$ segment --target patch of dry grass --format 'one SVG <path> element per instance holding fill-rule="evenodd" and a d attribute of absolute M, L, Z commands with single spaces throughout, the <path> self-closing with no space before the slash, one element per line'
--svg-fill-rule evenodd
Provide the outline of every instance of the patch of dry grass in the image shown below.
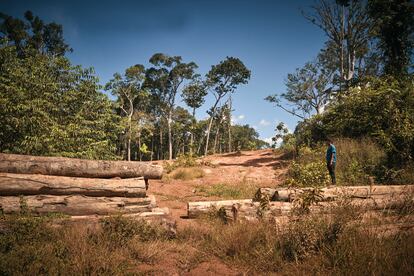
<path fill-rule="evenodd" d="M 178 168 L 166 175 L 164 175 L 163 180 L 166 181 L 173 179 L 184 180 L 191 180 L 204 177 L 204 172 L 201 168 L 197 167 L 189 167 L 187 168 Z"/>
<path fill-rule="evenodd" d="M 256 192 L 259 187 L 255 184 L 244 181 L 240 183 L 234 183 L 230 184 L 224 183 L 220 183 L 209 186 L 198 186 L 196 190 L 201 195 L 208 197 L 217 197 L 223 199 L 239 199 L 252 198 Z"/>
<path fill-rule="evenodd" d="M 160 263 L 167 263 L 179 272 L 187 272 L 210 259 L 218 259 L 231 266 L 235 266 L 253 274 L 282 273 L 286 275 L 308 274 L 327 275 L 414 275 L 414 232 L 396 232 L 385 235 L 379 230 L 383 220 L 378 220 L 378 227 L 368 227 L 358 210 L 349 205 L 343 204 L 333 210 L 333 215 L 303 215 L 291 217 L 290 223 L 281 228 L 277 223 L 270 221 L 222 223 L 218 218 L 209 218 L 181 229 L 174 238 L 161 228 L 121 217 L 113 217 L 102 221 L 101 225 L 94 228 L 71 224 L 60 228 L 52 227 L 44 220 L 31 217 L 16 217 L 4 220 L 0 233 L 0 275 L 54 275 L 58 274 L 83 275 L 121 275 L 139 273 L 136 269 L 140 264 L 154 267 L 154 274 L 159 270 L 155 266 Z M 400 215 L 407 214 L 406 207 Z"/>

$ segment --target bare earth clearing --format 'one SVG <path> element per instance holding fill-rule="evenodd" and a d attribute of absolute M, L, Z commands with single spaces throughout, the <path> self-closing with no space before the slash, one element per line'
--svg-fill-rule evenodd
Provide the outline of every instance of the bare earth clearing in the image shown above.
<path fill-rule="evenodd" d="M 148 194 L 155 195 L 157 203 L 160 207 L 170 207 L 170 216 L 177 221 L 178 231 L 184 227 L 197 223 L 197 220 L 191 220 L 186 218 L 187 212 L 187 202 L 192 201 L 215 200 L 221 198 L 212 196 L 211 197 L 199 192 L 201 187 L 207 187 L 219 184 L 240 185 L 253 185 L 257 187 L 273 187 L 279 185 L 282 181 L 287 169 L 287 161 L 283 159 L 281 155 L 276 155 L 270 150 L 260 150 L 256 151 L 244 151 L 240 153 L 236 153 L 210 156 L 204 159 L 204 164 L 209 164 L 201 167 L 205 173 L 204 177 L 187 181 L 181 180 L 151 180 L 149 187 Z M 147 271 L 151 273 L 172 275 L 173 274 L 182 275 L 182 271 L 186 264 L 177 260 L 179 254 L 172 249 L 167 251 L 162 260 L 151 266 L 147 265 L 140 267 L 139 270 Z M 185 275 L 237 275 L 244 273 L 234 268 L 230 268 L 219 259 L 210 259 L 201 263 L 195 267 L 188 268 Z M 188 248 L 188 250 L 197 250 L 194 248 Z"/>
<path fill-rule="evenodd" d="M 208 197 L 197 191 L 202 187 L 206 187 L 218 184 L 228 184 L 232 185 L 245 184 L 254 185 L 258 187 L 273 187 L 280 184 L 287 169 L 287 160 L 282 160 L 281 156 L 277 156 L 270 150 L 260 150 L 256 151 L 245 151 L 238 154 L 235 153 L 209 156 L 203 160 L 210 166 L 202 166 L 205 175 L 201 178 L 190 180 L 151 180 L 149 187 L 148 194 L 152 194 L 156 196 L 157 203 L 161 207 L 169 207 L 171 211 L 171 216 L 176 219 L 179 227 L 189 222 L 186 218 L 187 202 L 191 201 L 218 200 L 218 197 Z"/>

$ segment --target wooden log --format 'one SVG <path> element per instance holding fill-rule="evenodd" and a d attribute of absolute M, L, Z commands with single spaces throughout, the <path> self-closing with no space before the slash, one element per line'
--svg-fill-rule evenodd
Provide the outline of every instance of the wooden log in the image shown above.
<path fill-rule="evenodd" d="M 100 197 L 146 197 L 146 186 L 144 178 L 118 179 L 101 179 L 81 178 L 58 176 L 41 175 L 33 174 L 20 174 L 0 173 L 0 196 L 36 195 L 75 195 L 73 194 Z"/>
<path fill-rule="evenodd" d="M 122 214 L 122 217 L 132 219 L 158 218 L 162 218 L 168 216 L 170 212 L 169 208 L 165 207 L 163 208 L 153 208 L 152 210 L 138 213 L 132 213 Z M 98 221 L 99 219 L 108 218 L 112 216 L 113 215 L 79 215 L 77 216 L 70 216 L 69 219 L 73 221 L 90 221 L 94 220 Z"/>
<path fill-rule="evenodd" d="M 261 217 L 272 217 L 285 216 L 292 213 L 294 211 L 299 211 L 299 207 L 293 202 L 271 201 L 266 204 L 259 202 L 255 202 L 251 200 L 229 200 L 225 201 L 191 202 L 188 203 L 188 218 L 195 218 L 213 211 L 216 211 L 223 207 L 227 218 L 234 220 L 242 219 L 246 218 L 249 219 Z M 407 200 L 414 200 L 414 197 L 398 196 L 393 197 L 385 197 L 369 198 L 365 199 L 361 198 L 349 198 L 347 204 L 366 210 L 391 210 L 401 208 L 402 204 Z M 311 213 L 330 213 L 342 203 L 339 201 L 326 201 L 311 205 L 309 209 Z"/>
<path fill-rule="evenodd" d="M 130 178 L 143 177 L 147 179 L 160 179 L 162 176 L 162 167 L 143 162 L 131 161 L 115 161 L 91 160 L 57 157 L 50 157 L 8 154 L 0 153 L 0 172 L 22 174 L 37 174 L 63 176 L 97 178 L 112 178 L 116 177 L 125 178 Z"/>
<path fill-rule="evenodd" d="M 369 198 L 392 197 L 407 194 L 414 193 L 414 185 L 377 185 L 373 186 L 354 186 L 332 187 L 321 188 L 322 201 L 328 201 L 343 197 L 356 198 Z M 267 197 L 272 201 L 292 201 L 302 193 L 307 190 L 311 190 L 314 188 L 259 188 L 255 195 L 255 200 L 258 201 L 263 197 Z"/>
<path fill-rule="evenodd" d="M 187 207 L 187 212 L 188 218 L 194 218 L 198 217 L 203 214 L 206 214 L 214 210 L 218 210 L 223 207 L 231 209 L 234 205 L 247 203 L 251 203 L 254 201 L 250 199 L 243 199 L 241 200 L 232 200 L 212 201 L 192 202 L 188 202 Z"/>
<path fill-rule="evenodd" d="M 137 213 L 151 211 L 152 208 L 156 207 L 155 197 L 151 196 L 144 198 L 109 197 L 91 197 L 76 195 L 63 196 L 41 195 L 34 196 L 24 196 L 20 197 L 12 196 L 4 196 L 0 197 L 0 207 L 5 214 L 15 213 L 19 212 L 23 209 L 27 209 L 35 214 L 60 213 L 74 216 L 81 215 L 103 215 L 118 214 Z"/>

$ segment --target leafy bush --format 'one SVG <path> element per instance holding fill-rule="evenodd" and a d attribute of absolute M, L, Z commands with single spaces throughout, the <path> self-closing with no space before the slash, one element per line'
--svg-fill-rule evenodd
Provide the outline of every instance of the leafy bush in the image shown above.
<path fill-rule="evenodd" d="M 320 187 L 324 186 L 329 185 L 330 181 L 329 175 L 326 166 L 325 162 L 320 161 L 318 162 L 313 162 L 306 164 L 301 164 L 297 162 L 293 161 L 288 173 L 289 177 L 287 179 L 285 183 L 290 186 L 301 187 Z"/>
<path fill-rule="evenodd" d="M 357 185 L 372 184 L 375 177 L 379 182 L 382 178 L 379 172 L 383 165 L 386 155 L 383 149 L 377 144 L 370 139 L 366 138 L 356 140 L 343 138 L 341 139 L 335 139 L 334 143 L 337 149 L 337 154 L 336 173 L 337 183 L 341 185 Z M 318 145 L 313 148 L 304 146 L 299 149 L 299 153 L 290 168 L 288 173 L 289 177 L 286 181 L 286 185 L 298 186 L 303 187 L 307 186 L 314 187 L 319 187 L 330 184 L 330 180 L 326 166 L 325 158 L 326 146 Z"/>
<path fill-rule="evenodd" d="M 188 154 L 181 154 L 172 162 L 167 162 L 169 161 L 164 162 L 163 166 L 166 172 L 169 173 L 173 171 L 178 168 L 185 168 L 194 167 L 198 165 L 196 161 L 196 159 L 194 155 Z"/>

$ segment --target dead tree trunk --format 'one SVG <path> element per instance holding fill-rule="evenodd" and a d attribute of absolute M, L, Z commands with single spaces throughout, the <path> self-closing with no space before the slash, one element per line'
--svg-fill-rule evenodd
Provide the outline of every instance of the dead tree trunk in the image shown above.
<path fill-rule="evenodd" d="M 101 179 L 81 178 L 58 176 L 41 175 L 33 174 L 20 174 L 0 173 L 0 196 L 38 195 L 40 194 L 47 195 L 80 195 L 100 197 L 104 196 L 109 197 L 146 197 L 146 187 L 144 178 L 118 179 Z"/>
<path fill-rule="evenodd" d="M 142 162 L 113 161 L 93 160 L 89 160 L 58 157 L 44 157 L 23 155 L 5 154 L 0 154 L 0 172 L 22 174 L 38 174 L 64 176 L 99 178 L 111 178 L 115 177 L 128 178 L 134 178 L 142 176 L 147 179 L 158 179 L 162 177 L 162 167 Z"/>
<path fill-rule="evenodd" d="M 8 196 L 0 197 L 0 207 L 5 214 L 16 213 L 26 209 L 36 214 L 59 213 L 70 215 L 104 215 L 130 213 L 137 213 L 149 211 L 156 206 L 154 196 L 143 198 L 107 197 L 90 197 L 78 195 L 59 196 L 45 195 L 37 195 L 35 196 L 25 196 L 21 197 L 13 196 Z"/>

